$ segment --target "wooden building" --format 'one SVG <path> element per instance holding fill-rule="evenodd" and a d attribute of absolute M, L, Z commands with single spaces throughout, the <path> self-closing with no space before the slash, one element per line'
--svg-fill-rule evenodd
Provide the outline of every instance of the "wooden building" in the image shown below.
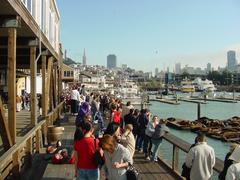
<path fill-rule="evenodd" d="M 2 153 L 0 159 L 0 179 L 3 179 L 14 172 L 19 172 L 24 163 L 23 158 L 26 154 L 31 154 L 39 151 L 42 140 L 41 136 L 42 132 L 46 138 L 47 126 L 50 125 L 57 119 L 63 103 L 59 100 L 62 86 L 61 81 L 62 54 L 59 35 L 60 35 L 60 17 L 55 0 L 1 0 L 0 3 L 0 94 L 4 102 L 0 101 L 0 130 L 1 136 L 0 141 L 2 149 L 0 151 Z M 17 136 L 17 121 L 25 120 L 18 117 L 16 111 L 17 75 L 19 71 L 29 73 L 31 78 L 30 98 L 31 110 L 29 113 L 30 118 L 29 125 L 31 127 L 27 133 L 21 138 Z M 40 119 L 37 114 L 37 107 L 36 84 L 36 76 L 39 72 L 42 77 L 42 118 Z"/>

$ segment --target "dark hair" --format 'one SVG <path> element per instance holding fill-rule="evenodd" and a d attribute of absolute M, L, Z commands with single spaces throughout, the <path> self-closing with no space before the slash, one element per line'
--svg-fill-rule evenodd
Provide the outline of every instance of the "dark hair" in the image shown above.
<path fill-rule="evenodd" d="M 140 109 L 135 109 L 134 111 L 134 115 L 138 115 L 140 111 L 138 110 Z"/>
<path fill-rule="evenodd" d="M 129 100 L 126 104 L 126 106 L 130 106 L 131 104 L 131 102 Z"/>
<path fill-rule="evenodd" d="M 135 109 L 130 109 L 129 112 L 131 114 L 133 114 L 134 110 Z"/>
<path fill-rule="evenodd" d="M 74 141 L 77 141 L 81 139 L 82 137 L 83 139 L 83 133 L 81 129 L 77 127 L 74 134 Z"/>
<path fill-rule="evenodd" d="M 85 121 L 82 126 L 82 128 L 85 132 L 85 133 L 90 131 L 93 127 L 92 123 L 88 121 Z"/>
<path fill-rule="evenodd" d="M 107 134 L 112 135 L 110 136 L 114 135 L 114 134 L 120 126 L 119 125 L 118 123 L 112 122 L 110 123 L 109 123 L 105 132 L 104 131 L 104 135 Z"/>

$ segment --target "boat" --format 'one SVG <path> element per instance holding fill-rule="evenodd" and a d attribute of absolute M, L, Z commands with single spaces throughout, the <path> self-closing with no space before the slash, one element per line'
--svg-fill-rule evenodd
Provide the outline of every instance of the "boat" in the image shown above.
<path fill-rule="evenodd" d="M 184 93 L 195 92 L 195 88 L 193 84 L 192 86 L 192 81 L 191 81 L 186 78 L 182 80 L 184 81 L 181 82 L 181 89 L 180 87 L 181 91 L 182 92 Z"/>
<path fill-rule="evenodd" d="M 141 102 L 147 102 L 147 95 L 140 93 L 139 87 L 134 83 L 136 82 L 128 81 L 123 81 L 125 82 L 121 82 L 119 86 L 116 88 L 115 93 L 116 97 L 120 98 L 124 104 L 125 103 L 128 101 L 131 101 L 132 104 L 139 105 L 143 103 Z"/>
<path fill-rule="evenodd" d="M 212 92 L 216 91 L 217 90 L 215 86 L 212 81 L 207 79 L 203 80 L 202 79 L 198 77 L 198 78 L 195 79 L 192 83 L 197 91 Z"/>

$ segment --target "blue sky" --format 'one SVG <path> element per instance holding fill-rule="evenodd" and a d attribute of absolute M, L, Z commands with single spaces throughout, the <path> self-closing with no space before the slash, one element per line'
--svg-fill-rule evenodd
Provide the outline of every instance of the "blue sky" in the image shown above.
<path fill-rule="evenodd" d="M 226 65 L 226 52 L 231 49 L 237 51 L 237 59 L 240 52 L 240 0 L 57 0 L 59 10 L 61 17 L 61 40 L 64 49 L 68 50 L 68 56 L 79 62 L 82 60 L 83 50 L 85 47 L 87 58 L 87 64 L 95 64 L 106 65 L 106 58 L 108 54 L 115 54 L 117 57 L 117 65 L 126 64 L 130 67 L 140 70 L 149 71 L 153 71 L 156 67 L 163 69 L 169 66 L 171 70 L 174 63 L 179 62 L 183 65 L 205 67 L 209 61 L 214 67 Z"/>

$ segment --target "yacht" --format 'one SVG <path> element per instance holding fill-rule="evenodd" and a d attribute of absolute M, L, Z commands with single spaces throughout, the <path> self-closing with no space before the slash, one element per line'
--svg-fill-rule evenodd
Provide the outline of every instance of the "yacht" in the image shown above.
<path fill-rule="evenodd" d="M 192 85 L 193 84 L 198 91 L 201 91 L 212 92 L 216 91 L 216 89 L 212 81 L 207 79 L 205 80 L 200 79 L 202 78 L 197 78 L 193 81 Z"/>
<path fill-rule="evenodd" d="M 116 96 L 122 99 L 123 103 L 128 102 L 126 101 L 131 101 L 132 104 L 141 104 L 142 100 L 143 99 L 138 86 L 133 82 L 131 81 L 126 81 L 122 83 L 121 83 L 117 89 L 116 88 L 116 93 L 114 94 L 118 95 Z"/>
<path fill-rule="evenodd" d="M 195 88 L 193 84 L 192 85 L 192 81 L 189 81 L 191 80 L 184 78 L 186 79 L 183 79 L 182 83 L 181 81 L 181 89 L 180 87 L 181 91 L 181 92 L 186 93 L 191 92 L 195 92 Z"/>

